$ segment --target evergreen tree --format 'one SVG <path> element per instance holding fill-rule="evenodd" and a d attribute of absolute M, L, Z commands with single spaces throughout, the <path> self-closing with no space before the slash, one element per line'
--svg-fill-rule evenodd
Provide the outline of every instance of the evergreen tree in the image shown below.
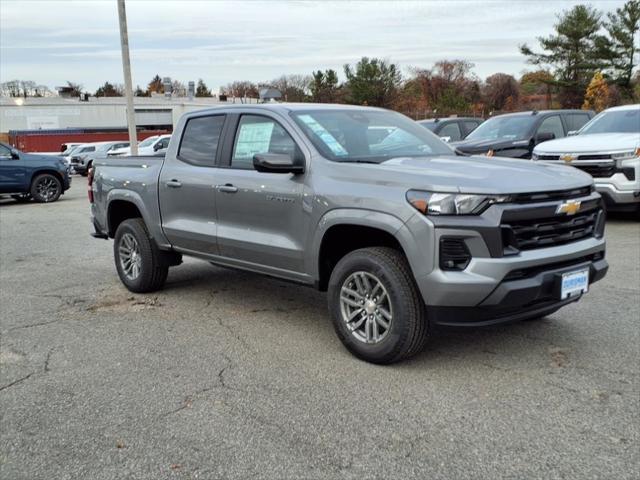
<path fill-rule="evenodd" d="M 329 69 L 324 72 L 319 70 L 313 72 L 310 87 L 312 97 L 312 101 L 320 103 L 333 103 L 337 101 L 338 93 L 338 77 L 336 71 Z"/>
<path fill-rule="evenodd" d="M 121 89 L 107 81 L 104 85 L 98 88 L 95 93 L 95 97 L 119 97 L 124 95 Z"/>
<path fill-rule="evenodd" d="M 609 63 L 612 75 L 617 84 L 626 90 L 630 89 L 632 81 L 634 67 L 637 65 L 636 58 L 638 48 L 637 38 L 640 27 L 640 0 L 628 0 L 622 8 L 618 8 L 615 13 L 608 13 L 608 19 L 605 23 L 605 28 L 610 36 L 604 43 L 604 57 Z"/>
<path fill-rule="evenodd" d="M 197 83 L 195 95 L 197 97 L 212 97 L 212 93 L 205 83 L 202 79 L 199 79 Z"/>
<path fill-rule="evenodd" d="M 560 101 L 564 107 L 578 107 L 582 102 L 583 94 L 588 83 L 594 72 L 601 70 L 604 65 L 601 48 L 606 39 L 599 33 L 602 25 L 601 14 L 590 6 L 578 5 L 568 11 L 564 11 L 559 17 L 558 22 L 555 26 L 556 33 L 546 38 L 542 37 L 538 38 L 544 53 L 534 53 L 526 44 L 520 46 L 521 52 L 528 57 L 529 63 L 536 65 L 549 65 L 553 67 L 556 80 L 552 83 L 560 88 L 561 97 Z"/>
<path fill-rule="evenodd" d="M 363 57 L 353 68 L 347 64 L 343 67 L 347 80 L 346 85 L 348 89 L 350 102 L 356 104 L 373 106 L 390 107 L 395 99 L 402 80 L 400 70 L 396 65 L 381 59 Z"/>

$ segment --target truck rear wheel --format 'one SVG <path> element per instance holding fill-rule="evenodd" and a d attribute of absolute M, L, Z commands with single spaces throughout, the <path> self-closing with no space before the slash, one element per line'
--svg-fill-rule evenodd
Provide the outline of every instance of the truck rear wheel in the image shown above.
<path fill-rule="evenodd" d="M 394 249 L 381 247 L 358 249 L 343 257 L 334 268 L 328 285 L 328 298 L 329 308 L 336 333 L 347 349 L 357 357 L 369 362 L 380 364 L 388 364 L 399 361 L 420 352 L 424 347 L 429 331 L 424 304 L 416 286 L 409 266 L 404 256 Z"/>
<path fill-rule="evenodd" d="M 168 274 L 169 264 L 166 260 L 164 252 L 160 251 L 150 238 L 146 226 L 141 218 L 132 218 L 124 221 L 117 228 L 114 241 L 114 258 L 118 274 L 123 284 L 131 291 L 137 293 L 145 293 L 161 289 L 164 285 Z"/>

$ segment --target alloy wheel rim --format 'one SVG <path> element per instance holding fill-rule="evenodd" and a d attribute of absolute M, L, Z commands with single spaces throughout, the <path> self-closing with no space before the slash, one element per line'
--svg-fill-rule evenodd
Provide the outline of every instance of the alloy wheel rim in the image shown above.
<path fill-rule="evenodd" d="M 358 271 L 348 276 L 343 283 L 340 293 L 340 303 L 342 319 L 347 328 L 356 339 L 367 344 L 375 344 L 384 340 L 390 331 L 393 317 L 391 301 L 387 291 L 382 282 L 374 275 L 368 272 Z"/>
<path fill-rule="evenodd" d="M 142 260 L 138 243 L 134 236 L 129 233 L 125 233 L 121 238 L 118 249 L 121 268 L 126 278 L 130 280 L 135 280 L 140 275 Z"/>
<path fill-rule="evenodd" d="M 38 194 L 45 202 L 49 201 L 57 195 L 59 189 L 59 185 L 54 179 L 49 177 L 45 177 L 38 182 L 36 189 Z"/>

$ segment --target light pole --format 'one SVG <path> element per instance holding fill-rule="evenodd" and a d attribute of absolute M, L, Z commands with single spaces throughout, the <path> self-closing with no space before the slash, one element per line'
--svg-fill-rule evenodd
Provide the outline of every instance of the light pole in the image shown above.
<path fill-rule="evenodd" d="M 127 104 L 127 117 L 130 145 L 130 150 L 132 155 L 138 155 L 136 127 L 131 72 L 126 13 L 125 4 L 125 0 L 117 0 L 119 21 L 120 37 L 121 43 L 122 59 L 125 87 L 125 93 Z"/>

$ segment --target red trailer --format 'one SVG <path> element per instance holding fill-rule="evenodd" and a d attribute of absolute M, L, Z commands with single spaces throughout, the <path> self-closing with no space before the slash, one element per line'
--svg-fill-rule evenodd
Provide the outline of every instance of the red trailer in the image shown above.
<path fill-rule="evenodd" d="M 27 152 L 36 152 L 59 153 L 63 144 L 72 143 L 89 143 L 105 141 L 125 141 L 129 140 L 127 128 L 98 129 L 84 128 L 82 129 L 31 130 L 15 130 L 9 131 L 9 143 L 18 149 Z M 138 130 L 137 134 L 138 142 L 150 136 L 168 134 L 172 131 L 164 129 L 162 130 Z"/>

